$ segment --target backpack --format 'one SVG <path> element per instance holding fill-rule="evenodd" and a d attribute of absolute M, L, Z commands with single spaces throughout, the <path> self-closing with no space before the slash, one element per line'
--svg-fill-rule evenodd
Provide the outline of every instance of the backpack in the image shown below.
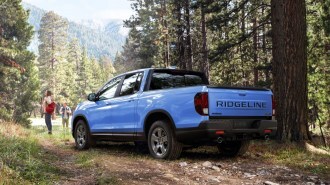
<path fill-rule="evenodd" d="M 62 116 L 64 116 L 64 114 L 65 110 L 68 111 L 71 109 L 67 106 L 66 108 L 62 107 L 61 106 L 60 112 L 62 112 Z M 72 114 L 67 112 L 67 117 L 68 117 Z"/>
<path fill-rule="evenodd" d="M 52 114 L 54 112 L 56 105 L 54 101 L 52 102 L 46 106 L 46 111 L 48 114 Z"/>

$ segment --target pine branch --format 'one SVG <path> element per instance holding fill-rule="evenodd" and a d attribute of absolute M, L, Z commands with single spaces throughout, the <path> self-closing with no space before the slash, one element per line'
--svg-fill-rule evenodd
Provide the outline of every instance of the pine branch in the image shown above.
<path fill-rule="evenodd" d="M 25 68 L 24 68 L 15 61 L 9 58 L 4 56 L 0 56 L 0 63 L 2 63 L 8 66 L 13 67 L 20 70 L 22 74 L 23 73 L 25 72 Z"/>
<path fill-rule="evenodd" d="M 211 57 L 211 58 L 210 62 L 214 62 L 218 60 L 222 54 L 226 53 L 227 50 L 238 45 L 242 43 L 249 38 L 254 34 L 255 34 L 258 29 L 263 26 L 267 24 L 269 24 L 270 23 L 266 21 L 261 23 L 252 30 L 251 31 L 250 33 L 244 34 L 236 41 L 230 41 L 227 43 L 223 45 L 218 46 L 215 53 L 213 53 L 214 57 Z"/>

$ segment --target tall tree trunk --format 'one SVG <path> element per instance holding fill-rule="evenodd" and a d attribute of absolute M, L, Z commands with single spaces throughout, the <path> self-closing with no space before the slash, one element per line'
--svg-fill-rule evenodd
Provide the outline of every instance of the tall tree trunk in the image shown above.
<path fill-rule="evenodd" d="M 161 17 L 163 26 L 163 34 L 165 34 L 164 47 L 165 47 L 164 50 L 164 63 L 165 67 L 168 67 L 169 65 L 169 46 L 168 37 L 169 31 L 167 25 L 167 19 L 166 21 L 167 13 L 166 0 L 163 0 L 161 4 L 162 13 Z"/>
<path fill-rule="evenodd" d="M 204 5 L 205 4 L 201 3 L 201 18 L 202 36 L 202 46 L 203 58 L 201 63 L 200 68 L 205 74 L 208 79 L 209 79 L 209 67 L 208 54 L 207 43 L 206 26 L 206 21 L 205 14 Z"/>
<path fill-rule="evenodd" d="M 55 51 L 54 36 L 54 30 L 52 27 L 51 38 L 51 51 L 52 55 L 51 60 L 51 68 L 53 71 L 54 67 L 55 57 L 54 55 Z"/>
<path fill-rule="evenodd" d="M 306 5 L 304 0 L 271 0 L 272 20 L 273 57 L 274 77 L 274 84 L 275 98 L 277 106 L 276 113 L 276 117 L 278 121 L 278 139 L 281 140 L 302 141 L 303 139 L 307 139 L 308 132 L 307 121 L 307 57 L 306 53 L 307 47 L 306 22 Z"/>
<path fill-rule="evenodd" d="M 186 27 L 187 41 L 186 39 L 187 57 L 187 68 L 188 70 L 192 70 L 192 64 L 193 60 L 192 51 L 192 45 L 190 31 L 190 0 L 186 0 L 185 3 L 185 13 Z"/>
<path fill-rule="evenodd" d="M 246 31 L 245 16 L 245 6 L 242 6 L 244 7 L 240 10 L 242 11 L 241 16 L 241 22 L 238 21 L 238 29 L 242 30 L 241 31 L 242 36 L 243 35 L 247 34 L 246 33 L 245 29 Z M 246 50 L 246 46 L 245 48 L 241 42 L 239 45 L 240 58 L 243 65 L 245 61 L 245 53 L 244 53 Z M 245 79 L 249 78 L 246 76 L 248 76 L 244 70 L 244 67 L 242 70 L 242 75 L 244 79 Z M 248 86 L 248 80 L 244 80 L 243 82 L 243 86 Z"/>
<path fill-rule="evenodd" d="M 184 30 L 182 23 L 182 12 L 181 14 L 182 8 L 182 4 L 179 0 L 179 2 L 176 2 L 176 8 L 177 24 L 176 28 L 177 34 L 177 48 L 176 46 L 178 56 L 177 59 L 178 61 L 175 63 L 180 66 L 178 67 L 181 69 L 186 69 L 186 65 L 184 59 L 184 53 L 185 55 L 184 49 L 184 45 L 183 40 L 184 40 L 183 36 Z"/>
<path fill-rule="evenodd" d="M 268 60 L 267 56 L 268 56 L 266 45 L 267 44 L 266 41 L 266 27 L 265 23 L 262 27 L 262 50 L 265 57 L 264 60 L 264 64 L 266 64 L 264 71 L 265 71 L 265 81 L 268 83 L 270 80 L 270 69 L 269 71 L 271 64 L 268 64 Z M 262 7 L 262 16 L 264 16 L 265 12 L 265 7 Z"/>
<path fill-rule="evenodd" d="M 256 30 L 255 33 L 254 32 L 253 39 L 253 54 L 254 70 L 253 68 L 254 74 L 254 86 L 256 86 L 259 80 L 258 77 L 259 77 L 258 74 L 258 50 L 257 52 L 258 48 L 258 29 L 257 31 L 256 29 L 257 25 L 257 20 L 255 17 L 253 20 L 253 30 Z"/>
<path fill-rule="evenodd" d="M 166 58 L 166 67 L 169 67 L 170 63 L 170 59 L 169 55 L 170 57 L 169 41 L 169 32 L 167 20 L 167 13 L 167 9 L 166 0 L 164 0 L 164 15 L 165 15 L 164 18 L 164 27 L 166 30 L 165 47 L 166 47 L 165 51 L 167 52 L 165 52 Z"/>

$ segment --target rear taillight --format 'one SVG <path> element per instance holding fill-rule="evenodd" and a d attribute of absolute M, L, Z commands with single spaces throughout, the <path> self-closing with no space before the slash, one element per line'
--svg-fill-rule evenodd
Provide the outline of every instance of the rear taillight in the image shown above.
<path fill-rule="evenodd" d="M 200 114 L 201 115 L 205 116 L 208 115 L 209 110 L 208 101 L 208 94 L 207 92 L 203 92 L 201 93 L 197 93 L 194 98 L 194 103 L 196 112 Z"/>
<path fill-rule="evenodd" d="M 272 115 L 275 116 L 275 112 L 276 104 L 273 94 L 272 96 Z"/>

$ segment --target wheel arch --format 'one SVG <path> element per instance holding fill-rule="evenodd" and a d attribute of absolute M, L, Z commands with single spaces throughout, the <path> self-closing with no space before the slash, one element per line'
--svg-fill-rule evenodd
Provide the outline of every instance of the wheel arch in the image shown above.
<path fill-rule="evenodd" d="M 72 129 L 71 127 L 72 131 L 72 136 L 75 137 L 74 134 L 74 130 L 78 121 L 81 120 L 82 120 L 86 123 L 89 133 L 90 131 L 90 129 L 89 124 L 86 117 L 84 115 L 80 114 L 76 116 L 75 117 L 72 123 Z"/>
<path fill-rule="evenodd" d="M 165 110 L 161 109 L 157 109 L 152 111 L 147 114 L 144 120 L 144 126 L 143 131 L 144 129 L 144 135 L 146 139 L 148 138 L 148 134 L 152 124 L 156 121 L 159 120 L 167 120 L 169 123 L 171 128 L 174 132 L 173 131 L 174 137 L 176 133 L 175 131 L 176 129 L 175 123 L 173 120 L 172 116 Z"/>

